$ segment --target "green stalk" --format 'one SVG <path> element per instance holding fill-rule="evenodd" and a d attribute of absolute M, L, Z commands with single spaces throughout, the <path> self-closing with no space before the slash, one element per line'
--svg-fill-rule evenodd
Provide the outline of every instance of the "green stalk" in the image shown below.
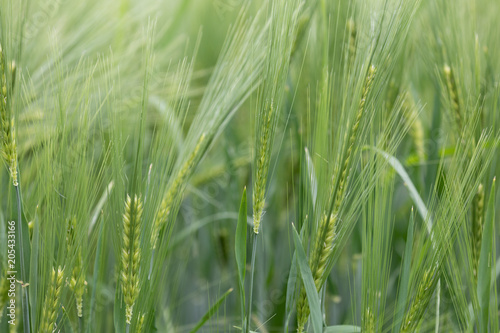
<path fill-rule="evenodd" d="M 151 273 L 152 275 L 153 266 L 155 255 L 155 249 L 152 249 L 152 251 L 151 255 L 149 271 L 148 276 L 148 280 L 151 280 Z"/>
<path fill-rule="evenodd" d="M 246 323 L 244 330 L 245 333 L 249 332 L 251 314 L 252 310 L 253 289 L 254 281 L 255 265 L 256 257 L 258 234 L 252 233 L 252 238 L 253 246 L 252 251 L 251 268 L 250 285 L 249 302 L 247 310 Z"/>
<path fill-rule="evenodd" d="M 18 226 L 17 226 L 20 251 L 20 262 L 21 280 L 23 281 L 23 285 L 27 283 L 27 280 L 24 257 L 24 253 L 23 234 L 21 217 L 22 206 L 21 208 L 20 184 L 14 187 L 16 188 L 17 203 L 18 219 Z M 30 319 L 30 314 L 28 297 L 27 286 L 21 286 L 22 299 L 23 321 L 23 327 L 25 333 L 31 333 L 29 317 Z"/>
<path fill-rule="evenodd" d="M 79 327 L 78 329 L 80 333 L 83 333 L 84 331 L 84 324 L 83 317 L 84 316 L 78 318 L 78 327 Z"/>

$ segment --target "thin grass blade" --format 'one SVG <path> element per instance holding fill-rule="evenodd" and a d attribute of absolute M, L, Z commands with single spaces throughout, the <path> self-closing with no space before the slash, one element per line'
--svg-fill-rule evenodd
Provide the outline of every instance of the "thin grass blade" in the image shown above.
<path fill-rule="evenodd" d="M 207 312 L 190 332 L 191 333 L 197 332 L 205 323 L 207 321 L 216 313 L 218 309 L 225 299 L 233 290 L 233 288 L 231 288 L 222 295 L 216 302 Z"/>

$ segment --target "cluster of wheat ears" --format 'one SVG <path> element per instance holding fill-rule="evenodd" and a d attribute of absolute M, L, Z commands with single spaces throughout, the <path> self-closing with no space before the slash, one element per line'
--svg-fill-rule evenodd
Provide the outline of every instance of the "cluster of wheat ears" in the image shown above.
<path fill-rule="evenodd" d="M 86 1 L 0 0 L 0 152 L 4 167 L 0 173 L 0 332 L 195 332 L 199 330 L 233 332 L 499 332 L 498 281 L 500 262 L 496 260 L 496 228 L 498 221 L 495 178 L 500 170 L 500 2 L 492 0 L 310 0 L 207 1 L 201 0 L 92 0 Z M 15 293 L 9 278 L 15 276 Z"/>

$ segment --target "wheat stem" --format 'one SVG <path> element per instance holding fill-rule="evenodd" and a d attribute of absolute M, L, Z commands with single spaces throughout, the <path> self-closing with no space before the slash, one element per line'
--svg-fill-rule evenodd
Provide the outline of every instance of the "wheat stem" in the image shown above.
<path fill-rule="evenodd" d="M 246 324 L 244 330 L 245 333 L 251 332 L 250 331 L 250 322 L 252 314 L 252 310 L 253 290 L 254 284 L 255 268 L 257 245 L 258 238 L 256 233 L 252 233 L 252 240 L 253 244 L 252 249 L 251 268 L 250 285 L 249 302 L 247 310 L 246 320 Z"/>
<path fill-rule="evenodd" d="M 473 203 L 472 235 L 473 274 L 477 278 L 480 251 L 481 249 L 481 244 L 483 233 L 484 204 L 484 188 L 483 184 L 480 184 L 477 190 Z"/>

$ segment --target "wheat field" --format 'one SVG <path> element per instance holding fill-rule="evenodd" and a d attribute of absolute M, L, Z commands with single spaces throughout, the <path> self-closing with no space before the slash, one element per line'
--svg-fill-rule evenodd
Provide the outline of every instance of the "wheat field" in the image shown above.
<path fill-rule="evenodd" d="M 500 206 L 496 177 L 500 172 L 500 4 L 495 0 L 89 0 L 0 0 L 0 305 L 0 332 L 138 332 L 296 332 L 300 333 L 383 332 L 499 332 L 497 234 Z"/>

